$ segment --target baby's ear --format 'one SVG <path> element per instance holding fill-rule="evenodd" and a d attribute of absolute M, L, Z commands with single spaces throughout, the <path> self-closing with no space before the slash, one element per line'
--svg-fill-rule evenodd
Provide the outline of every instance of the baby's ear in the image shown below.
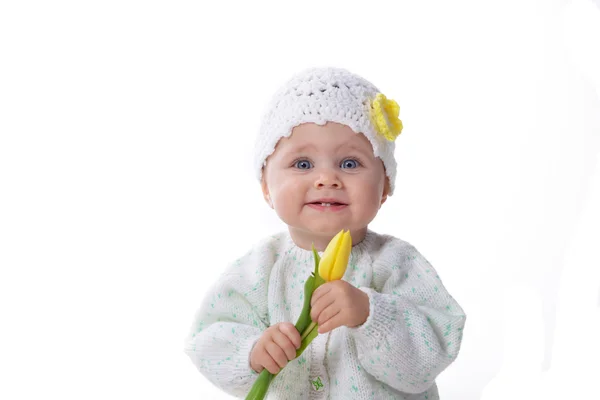
<path fill-rule="evenodd" d="M 380 207 L 386 201 L 390 191 L 390 186 L 389 177 L 386 175 L 384 183 L 384 186 L 381 200 Z"/>
<path fill-rule="evenodd" d="M 261 188 L 263 195 L 264 200 L 265 200 L 270 207 L 273 208 L 272 200 L 271 199 L 266 181 L 264 177 L 264 172 L 263 170 L 263 175 L 261 179 Z"/>

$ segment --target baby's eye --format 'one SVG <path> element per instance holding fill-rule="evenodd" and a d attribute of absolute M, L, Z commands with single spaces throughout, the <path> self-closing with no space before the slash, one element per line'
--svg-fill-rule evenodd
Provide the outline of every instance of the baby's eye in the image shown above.
<path fill-rule="evenodd" d="M 308 160 L 303 159 L 301 160 L 297 160 L 294 164 L 295 167 L 299 169 L 309 169 L 313 166 L 312 165 Z"/>
<path fill-rule="evenodd" d="M 348 158 L 342 161 L 341 166 L 341 168 L 346 169 L 352 169 L 356 168 L 361 165 L 360 164 L 357 160 Z"/>

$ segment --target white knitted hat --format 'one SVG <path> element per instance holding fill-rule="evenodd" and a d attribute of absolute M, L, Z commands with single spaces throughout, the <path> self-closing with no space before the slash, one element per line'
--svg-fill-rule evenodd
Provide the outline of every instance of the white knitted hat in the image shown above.
<path fill-rule="evenodd" d="M 281 138 L 290 136 L 293 128 L 303 123 L 311 122 L 322 125 L 328 122 L 335 122 L 349 126 L 354 132 L 364 134 L 371 144 L 375 156 L 382 160 L 390 183 L 390 191 L 389 195 L 393 194 L 396 171 L 396 162 L 394 157 L 395 139 L 402 129 L 402 123 L 398 118 L 399 108 L 396 102 L 388 99 L 372 84 L 361 77 L 343 69 L 333 68 L 314 68 L 303 71 L 295 76 L 276 92 L 263 118 L 260 130 L 257 138 L 255 152 L 255 168 L 258 179 L 262 178 L 262 169 L 268 157 L 273 153 L 278 142 Z"/>

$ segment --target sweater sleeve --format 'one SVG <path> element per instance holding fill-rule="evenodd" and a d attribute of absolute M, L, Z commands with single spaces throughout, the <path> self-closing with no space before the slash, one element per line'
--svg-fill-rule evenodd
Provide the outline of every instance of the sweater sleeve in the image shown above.
<path fill-rule="evenodd" d="M 409 393 L 422 393 L 432 386 L 437 376 L 454 361 L 459 351 L 466 317 L 460 306 L 445 289 L 437 273 L 425 258 L 412 245 L 397 239 L 383 248 L 373 265 L 373 288 L 361 287 L 364 292 L 368 294 L 370 302 L 370 314 L 363 325 L 350 329 L 354 337 L 360 364 L 367 372 L 378 380 L 402 392 Z"/>
<path fill-rule="evenodd" d="M 230 395 L 244 397 L 250 389 L 258 374 L 251 369 L 249 362 L 249 356 L 253 346 L 268 326 L 267 294 L 269 277 L 269 272 L 273 264 L 273 252 L 265 246 L 259 246 L 231 264 L 208 292 L 195 316 L 194 323 L 185 341 L 185 351 L 199 371 L 216 386 Z"/>

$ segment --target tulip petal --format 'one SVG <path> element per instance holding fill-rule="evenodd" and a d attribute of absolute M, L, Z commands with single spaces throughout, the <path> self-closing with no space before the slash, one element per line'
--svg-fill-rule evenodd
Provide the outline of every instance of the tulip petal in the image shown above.
<path fill-rule="evenodd" d="M 343 277 L 347 267 L 348 262 L 352 247 L 352 239 L 349 230 L 343 234 L 340 242 L 333 267 L 330 273 L 329 280 L 338 280 Z"/>
<path fill-rule="evenodd" d="M 340 240 L 343 235 L 344 231 L 342 229 L 329 243 L 324 252 L 319 264 L 319 275 L 326 281 L 330 280 L 331 271 L 334 264 L 341 240 Z"/>

